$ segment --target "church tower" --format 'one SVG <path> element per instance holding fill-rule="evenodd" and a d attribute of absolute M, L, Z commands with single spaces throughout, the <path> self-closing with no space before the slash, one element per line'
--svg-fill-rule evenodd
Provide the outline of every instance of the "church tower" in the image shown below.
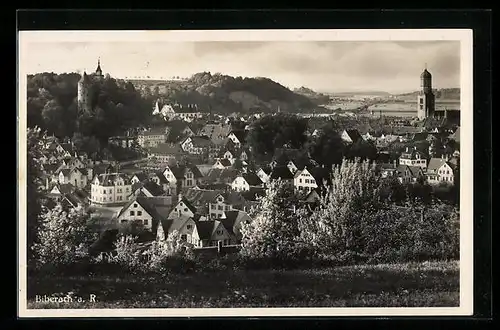
<path fill-rule="evenodd" d="M 91 110 L 91 87 L 92 83 L 90 77 L 84 71 L 82 76 L 78 83 L 77 99 L 78 103 L 78 112 L 81 113 L 87 112 L 88 114 Z"/>
<path fill-rule="evenodd" d="M 435 104 L 435 97 L 432 90 L 432 76 L 426 67 L 422 73 L 420 77 L 421 85 L 421 89 L 417 97 L 417 115 L 419 120 L 434 116 Z"/>
<path fill-rule="evenodd" d="M 102 70 L 100 64 L 100 58 L 98 58 L 98 63 L 97 68 L 95 72 L 95 77 L 99 79 L 102 79 L 103 77 Z"/>

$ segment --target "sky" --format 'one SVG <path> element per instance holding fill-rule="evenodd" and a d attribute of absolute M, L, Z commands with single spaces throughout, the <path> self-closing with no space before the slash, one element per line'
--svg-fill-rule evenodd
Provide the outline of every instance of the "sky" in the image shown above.
<path fill-rule="evenodd" d="M 267 42 L 252 41 L 246 42 L 232 41 L 156 42 L 129 42 L 125 41 L 107 42 L 56 42 L 45 41 L 28 43 L 22 64 L 28 73 L 51 72 L 59 73 L 72 72 L 95 71 L 99 57 L 103 73 L 119 78 L 149 77 L 159 79 L 175 76 L 188 77 L 195 73 L 205 71 L 243 77 L 268 77 L 291 89 L 303 86 L 322 92 L 371 91 L 384 91 L 392 93 L 415 91 L 419 89 L 419 77 L 426 65 L 433 76 L 433 87 L 438 88 L 454 88 L 460 86 L 460 41 L 301 41 Z"/>

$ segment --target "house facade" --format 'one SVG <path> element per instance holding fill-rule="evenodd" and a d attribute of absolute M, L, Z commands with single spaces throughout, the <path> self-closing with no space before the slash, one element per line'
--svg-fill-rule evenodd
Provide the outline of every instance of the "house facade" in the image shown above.
<path fill-rule="evenodd" d="M 131 183 L 123 174 L 117 173 L 106 173 L 104 174 L 96 175 L 91 185 L 91 204 L 96 205 L 104 205 L 109 206 L 126 204 L 131 193 Z"/>
<path fill-rule="evenodd" d="M 443 158 L 431 158 L 429 164 L 426 175 L 427 177 L 427 183 L 435 185 L 443 183 L 450 185 L 453 185 L 455 179 L 454 175 L 454 171 L 452 165 Z"/>
<path fill-rule="evenodd" d="M 407 147 L 405 151 L 406 152 L 403 152 L 399 158 L 399 165 L 416 166 L 420 167 L 425 171 L 427 168 L 427 159 L 418 151 L 415 148 L 411 150 Z"/>

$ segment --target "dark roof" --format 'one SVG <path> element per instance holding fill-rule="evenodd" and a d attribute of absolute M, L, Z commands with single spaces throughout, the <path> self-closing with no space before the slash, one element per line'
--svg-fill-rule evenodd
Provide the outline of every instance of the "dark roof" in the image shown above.
<path fill-rule="evenodd" d="M 272 171 L 270 177 L 273 181 L 275 179 L 290 180 L 294 178 L 294 176 L 291 172 L 287 166 L 276 166 Z M 258 184 L 253 184 L 256 185 Z"/>
<path fill-rule="evenodd" d="M 244 130 L 234 130 L 230 133 L 233 133 L 236 137 L 242 144 L 245 143 L 246 138 L 248 134 L 248 131 Z"/>
<path fill-rule="evenodd" d="M 350 138 L 353 142 L 356 142 L 362 139 L 362 137 L 359 132 L 355 129 L 347 129 L 349 130 L 345 130 L 345 131 Z"/>
<path fill-rule="evenodd" d="M 398 165 L 397 169 L 396 170 L 399 175 L 403 173 L 407 170 L 408 170 L 411 176 L 414 177 L 418 177 L 418 174 L 423 172 L 421 168 L 422 167 L 416 166 L 402 165 Z"/>
<path fill-rule="evenodd" d="M 232 181 L 239 175 L 239 171 L 233 168 L 217 169 L 219 168 L 211 168 L 206 175 L 204 179 L 204 181 L 209 182 L 219 182 Z"/>
<path fill-rule="evenodd" d="M 425 68 L 423 72 L 422 72 L 420 77 L 423 78 L 432 78 L 432 76 L 430 72 L 426 69 Z"/>
<path fill-rule="evenodd" d="M 136 176 L 139 181 L 142 182 L 146 181 L 148 178 L 148 176 L 143 172 L 137 172 L 132 175 L 135 176 Z"/>
<path fill-rule="evenodd" d="M 203 240 L 206 239 L 210 239 L 214 230 L 220 223 L 220 221 L 214 220 L 207 220 L 203 221 L 197 221 L 196 224 L 198 234 L 199 238 Z"/>
<path fill-rule="evenodd" d="M 214 143 L 209 137 L 205 136 L 192 136 L 191 139 L 193 146 L 197 147 L 201 147 L 201 148 L 205 147 L 209 147 L 213 146 Z"/>
<path fill-rule="evenodd" d="M 164 175 L 162 171 L 157 171 L 152 175 L 150 175 L 152 176 L 150 177 L 157 176 L 160 181 L 161 184 L 168 184 L 169 182 L 168 180 Z"/>
<path fill-rule="evenodd" d="M 122 178 L 126 184 L 128 181 L 126 177 L 123 174 L 119 173 L 113 173 L 109 174 L 105 173 L 103 174 L 99 174 L 97 175 L 99 182 L 100 186 L 112 186 L 118 179 Z"/>
<path fill-rule="evenodd" d="M 178 204 L 182 201 L 190 211 L 194 214 L 197 212 L 196 208 L 186 197 L 182 196 L 182 199 L 176 204 Z"/>
<path fill-rule="evenodd" d="M 156 198 L 151 198 L 139 196 L 133 198 L 123 206 L 118 215 L 118 217 L 122 215 L 128 207 L 134 203 L 137 203 L 142 206 L 147 213 L 152 216 L 153 222 L 158 222 L 164 216 L 157 211 L 157 206 L 154 200 L 152 200 Z"/>
<path fill-rule="evenodd" d="M 143 186 L 146 190 L 150 192 L 153 196 L 161 196 L 165 194 L 165 192 L 161 186 L 152 181 L 146 181 Z"/>
<path fill-rule="evenodd" d="M 199 178 L 203 177 L 203 176 L 200 171 L 196 165 L 177 165 L 175 166 L 169 166 L 170 169 L 174 175 L 177 179 L 182 179 L 187 169 L 189 169 L 192 171 L 195 178 Z"/>
<path fill-rule="evenodd" d="M 309 168 L 307 169 L 314 178 L 315 179 L 318 186 L 322 185 L 323 184 L 323 180 L 326 180 L 327 184 L 331 184 L 331 172 L 328 168 L 318 167 L 312 167 L 314 168 Z"/>
<path fill-rule="evenodd" d="M 426 140 L 426 139 L 428 135 L 428 133 L 424 132 L 419 132 L 421 133 L 417 133 L 413 134 L 412 139 L 414 141 L 421 141 Z"/>
<path fill-rule="evenodd" d="M 232 165 L 230 160 L 225 158 L 223 158 L 218 161 L 222 166 L 229 167 Z"/>
<path fill-rule="evenodd" d="M 262 184 L 263 183 L 259 177 L 255 173 L 251 172 L 246 172 L 248 173 L 242 173 L 241 175 L 250 186 L 258 186 Z M 288 168 L 287 171 L 289 171 Z"/>
<path fill-rule="evenodd" d="M 221 219 L 220 220 L 225 228 L 231 233 L 234 233 L 234 227 L 238 222 L 245 221 L 251 221 L 250 217 L 246 212 L 238 210 L 234 210 L 230 211 L 226 211 L 224 212 L 226 217 Z"/>
<path fill-rule="evenodd" d="M 251 187 L 249 191 L 243 191 L 239 193 L 248 201 L 256 201 L 258 197 L 262 197 L 266 195 L 266 193 L 265 188 L 257 188 Z"/>
<path fill-rule="evenodd" d="M 209 203 L 215 201 L 216 197 L 223 194 L 223 191 L 213 190 L 208 190 L 200 189 L 190 188 L 186 190 L 182 193 L 183 198 L 187 198 L 193 205 L 197 205 Z"/>

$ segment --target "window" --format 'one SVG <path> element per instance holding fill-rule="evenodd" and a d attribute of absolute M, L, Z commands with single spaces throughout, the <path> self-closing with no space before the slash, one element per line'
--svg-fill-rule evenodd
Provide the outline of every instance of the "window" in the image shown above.
<path fill-rule="evenodd" d="M 187 239 L 187 235 L 186 234 L 182 234 L 181 236 L 181 240 L 186 241 Z"/>
<path fill-rule="evenodd" d="M 137 208 L 137 204 L 135 202 L 133 206 L 135 208 Z"/>
<path fill-rule="evenodd" d="M 106 194 L 106 190 L 103 190 L 103 194 Z"/>
<path fill-rule="evenodd" d="M 134 211 L 130 211 L 130 216 L 134 216 L 135 214 L 135 212 Z"/>
<path fill-rule="evenodd" d="M 305 179 L 305 183 L 309 183 L 309 179 Z"/>
<path fill-rule="evenodd" d="M 184 208 L 184 212 L 187 212 L 189 210 L 186 208 Z"/>
<path fill-rule="evenodd" d="M 148 219 L 144 219 L 143 223 L 144 221 L 144 225 L 148 225 Z"/>
<path fill-rule="evenodd" d="M 188 225 L 185 227 L 189 230 L 191 230 L 192 229 L 192 225 Z"/>
<path fill-rule="evenodd" d="M 299 183 L 302 183 L 302 179 L 299 179 Z"/>
<path fill-rule="evenodd" d="M 225 211 L 229 211 L 230 208 L 227 204 L 225 207 Z"/>
<path fill-rule="evenodd" d="M 222 205 L 218 205 L 218 210 L 223 210 L 223 206 Z"/>
<path fill-rule="evenodd" d="M 137 215 L 140 216 L 142 215 L 142 211 L 137 211 Z"/>
<path fill-rule="evenodd" d="M 223 233 L 223 231 L 221 230 L 217 230 L 216 234 L 217 232 L 217 235 L 222 235 Z"/>
<path fill-rule="evenodd" d="M 216 217 L 216 214 L 215 213 L 211 213 L 210 216 L 214 218 Z"/>

